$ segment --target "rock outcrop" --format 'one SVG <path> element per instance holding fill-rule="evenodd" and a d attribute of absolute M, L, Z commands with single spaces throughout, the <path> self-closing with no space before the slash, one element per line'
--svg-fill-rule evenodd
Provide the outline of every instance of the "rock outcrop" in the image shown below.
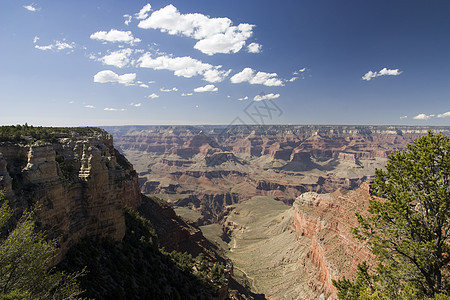
<path fill-rule="evenodd" d="M 83 237 L 104 238 L 110 238 L 117 241 L 123 238 L 125 231 L 125 226 L 123 210 L 124 205 L 137 208 L 141 201 L 137 174 L 130 163 L 114 148 L 112 136 L 101 129 L 88 136 L 69 136 L 61 137 L 55 142 L 50 143 L 40 141 L 30 144 L 7 142 L 0 143 L 0 189 L 6 189 L 6 196 L 11 206 L 20 211 L 38 203 L 40 207 L 37 218 L 38 223 L 47 233 L 50 238 L 58 238 L 60 246 L 57 261 L 62 257 L 70 246 L 80 241 Z"/>
<path fill-rule="evenodd" d="M 357 226 L 355 212 L 363 212 L 367 210 L 370 195 L 368 181 L 352 192 L 340 190 L 330 194 L 320 194 L 309 192 L 299 195 L 293 205 L 294 215 L 293 224 L 296 231 L 309 242 L 309 250 L 302 263 L 305 268 L 313 269 L 314 276 L 308 283 L 312 288 L 335 300 L 337 291 L 331 280 L 344 277 L 351 278 L 356 274 L 358 264 L 365 260 L 369 261 L 373 258 L 370 252 L 363 243 L 353 238 L 351 228 Z"/>

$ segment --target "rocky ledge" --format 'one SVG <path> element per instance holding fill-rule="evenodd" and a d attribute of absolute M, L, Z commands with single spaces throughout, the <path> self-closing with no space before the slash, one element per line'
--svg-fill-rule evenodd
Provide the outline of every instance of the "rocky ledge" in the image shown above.
<path fill-rule="evenodd" d="M 110 238 L 117 241 L 123 238 L 125 231 L 125 225 L 123 209 L 124 205 L 137 208 L 141 201 L 137 174 L 130 163 L 114 148 L 112 136 L 103 130 L 97 129 L 81 134 L 76 128 L 62 133 L 55 133 L 50 141 L 36 140 L 24 137 L 15 141 L 4 139 L 0 144 L 0 189 L 4 189 L 10 205 L 19 212 L 36 204 L 40 206 L 37 217 L 38 225 L 47 232 L 49 238 L 59 238 L 60 249 L 56 261 L 62 258 L 70 246 L 80 241 L 83 237 Z"/>

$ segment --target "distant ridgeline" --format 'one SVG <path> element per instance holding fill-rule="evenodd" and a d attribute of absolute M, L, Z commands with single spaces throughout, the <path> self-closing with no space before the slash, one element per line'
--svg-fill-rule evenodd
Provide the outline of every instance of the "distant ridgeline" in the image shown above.
<path fill-rule="evenodd" d="M 428 130 L 450 136 L 450 126 L 444 126 L 306 125 L 171 125 L 156 126 L 115 126 L 104 127 L 114 138 L 116 148 L 124 154 L 138 172 L 142 193 L 156 195 L 180 207 L 192 208 L 201 214 L 197 224 L 206 224 L 218 222 L 228 205 L 258 196 L 273 196 L 284 203 L 292 204 L 298 196 L 306 192 L 329 193 L 341 188 L 348 189 L 355 189 L 367 180 L 372 180 L 375 173 L 375 168 L 383 168 L 389 155 L 394 152 L 405 150 L 415 139 L 427 134 Z"/>
<path fill-rule="evenodd" d="M 397 125 L 251 125 L 244 124 L 240 125 L 139 125 L 117 126 L 102 126 L 101 128 L 105 129 L 111 134 L 118 137 L 135 132 L 144 132 L 148 130 L 154 132 L 165 132 L 170 131 L 174 134 L 182 134 L 186 132 L 193 134 L 203 133 L 211 136 L 225 138 L 234 135 L 240 136 L 250 134 L 261 135 L 265 136 L 272 135 L 293 135 L 297 136 L 312 135 L 340 136 L 345 135 L 367 135 L 390 134 L 398 135 L 409 134 L 426 134 L 428 130 L 435 132 L 441 132 L 446 135 L 450 135 L 450 126 L 419 126 Z"/>

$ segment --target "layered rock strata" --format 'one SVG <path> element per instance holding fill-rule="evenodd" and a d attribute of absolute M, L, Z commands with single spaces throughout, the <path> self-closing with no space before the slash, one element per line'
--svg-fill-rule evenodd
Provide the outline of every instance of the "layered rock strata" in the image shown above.
<path fill-rule="evenodd" d="M 337 299 L 337 292 L 332 283 L 332 279 L 354 278 L 359 263 L 366 261 L 373 264 L 373 257 L 365 244 L 353 238 L 351 227 L 358 226 L 354 213 L 366 211 L 369 197 L 369 183 L 363 183 L 358 189 L 350 191 L 342 190 L 327 194 L 318 194 L 314 192 L 307 192 L 297 197 L 292 207 L 286 206 L 270 197 L 258 196 L 228 207 L 221 221 L 228 248 L 227 254 L 233 262 L 236 269 L 241 271 L 247 277 L 255 291 L 263 293 L 270 299 Z"/>
<path fill-rule="evenodd" d="M 155 194 L 178 206 L 186 206 L 201 212 L 206 223 L 215 222 L 229 200 L 233 203 L 257 196 L 273 196 L 284 203 L 292 204 L 296 197 L 306 192 L 329 193 L 339 188 L 354 189 L 367 180 L 372 179 L 376 168 L 383 168 L 389 154 L 393 152 L 406 149 L 407 145 L 430 130 L 450 135 L 450 127 L 372 126 L 312 126 L 269 125 L 261 126 L 150 126 L 108 127 L 108 131 L 115 135 L 116 144 L 133 164 L 140 175 L 141 191 L 148 194 Z"/>
<path fill-rule="evenodd" d="M 293 205 L 293 224 L 295 229 L 301 236 L 306 238 L 309 248 L 308 252 L 302 263 L 304 267 L 315 269 L 314 276 L 308 283 L 312 288 L 319 291 L 332 299 L 336 299 L 336 289 L 332 283 L 332 279 L 339 279 L 343 277 L 350 278 L 354 277 L 357 272 L 357 265 L 364 261 L 371 261 L 373 257 L 368 249 L 364 244 L 353 237 L 351 227 L 357 226 L 355 212 L 366 212 L 368 205 L 368 201 L 371 197 L 369 191 L 370 185 L 366 182 L 357 189 L 352 191 L 344 191 L 340 190 L 330 194 L 319 194 L 312 192 L 305 193 L 298 197 Z"/>
<path fill-rule="evenodd" d="M 38 223 L 47 233 L 50 238 L 58 238 L 60 249 L 56 260 L 60 259 L 71 245 L 75 244 L 83 237 L 122 239 L 125 232 L 125 226 L 123 210 L 124 205 L 137 208 L 141 201 L 137 173 L 133 170 L 132 166 L 118 151 L 114 149 L 112 136 L 100 130 L 90 136 L 66 137 L 59 138 L 57 142 L 51 143 L 45 143 L 38 141 L 32 144 L 25 144 L 6 142 L 0 144 L 0 188 L 6 190 L 6 197 L 11 205 L 19 211 L 26 209 L 36 204 L 40 207 L 37 218 Z"/>

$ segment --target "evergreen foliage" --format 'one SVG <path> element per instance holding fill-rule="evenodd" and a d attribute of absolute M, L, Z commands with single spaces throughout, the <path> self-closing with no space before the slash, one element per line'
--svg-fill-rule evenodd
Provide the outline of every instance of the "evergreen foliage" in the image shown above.
<path fill-rule="evenodd" d="M 47 241 L 42 233 L 35 231 L 35 224 L 33 220 L 33 211 L 26 211 L 22 216 L 14 228 L 5 236 L 0 239 L 0 299 L 72 299 L 81 293 L 77 280 L 81 272 L 70 274 L 63 272 L 56 272 L 54 268 L 49 268 L 55 253 L 56 247 L 56 241 Z M 0 228 L 6 229 L 8 222 L 13 214 L 12 210 L 4 199 L 4 193 L 0 190 L 0 203 L 2 203 L 0 210 Z"/>
<path fill-rule="evenodd" d="M 150 221 L 135 211 L 127 208 L 125 212 L 126 232 L 123 242 L 115 242 L 106 240 L 96 241 L 88 238 L 71 248 L 59 268 L 70 271 L 78 270 L 85 265 L 87 273 L 79 282 L 86 291 L 83 296 L 99 299 L 212 299 L 217 293 L 219 288 L 226 283 L 224 269 L 221 264 L 209 262 L 200 255 L 194 259 L 190 254 L 173 251 L 169 253 L 157 247 L 157 237 Z"/>
<path fill-rule="evenodd" d="M 354 229 L 355 237 L 368 242 L 370 249 L 380 263 L 372 273 L 366 263 L 359 266 L 357 279 L 353 282 L 346 279 L 334 281 L 340 299 L 450 299 L 450 167 L 450 139 L 440 134 L 434 135 L 429 131 L 428 135 L 416 140 L 414 144 L 408 145 L 408 150 L 390 155 L 385 171 L 376 169 L 375 180 L 371 190 L 378 198 L 371 198 L 368 217 L 357 214 L 359 227 Z"/>
<path fill-rule="evenodd" d="M 99 128 L 93 127 L 44 127 L 29 125 L 26 122 L 24 125 L 6 126 L 0 126 L 0 142 L 23 142 L 27 143 L 32 142 L 39 140 L 52 143 L 57 142 L 58 137 L 64 136 L 67 137 L 72 137 L 73 135 L 84 136 L 91 136 L 97 132 L 103 132 L 103 130 Z"/>

